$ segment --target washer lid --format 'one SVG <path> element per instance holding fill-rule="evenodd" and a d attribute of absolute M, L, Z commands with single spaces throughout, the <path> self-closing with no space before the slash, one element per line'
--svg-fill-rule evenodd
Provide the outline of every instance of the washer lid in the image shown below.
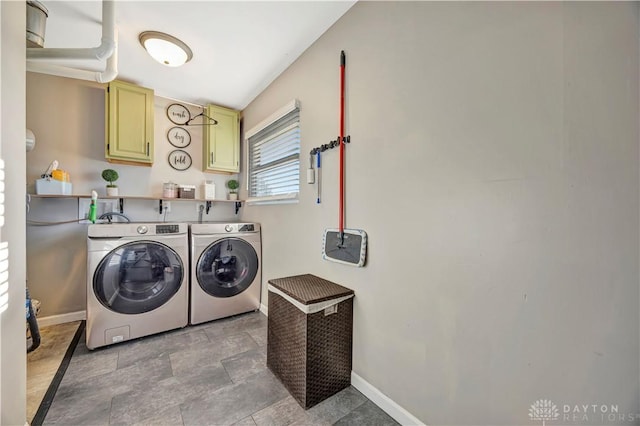
<path fill-rule="evenodd" d="M 184 266 L 178 254 L 171 248 L 161 243 L 145 241 L 124 244 L 113 250 L 102 259 L 93 275 L 93 292 L 102 305 L 111 311 L 123 314 L 139 314 L 151 311 L 164 305 L 177 293 L 183 282 Z"/>
<path fill-rule="evenodd" d="M 199 257 L 196 267 L 196 278 L 201 289 L 208 294 L 215 297 L 232 297 L 245 291 L 254 281 L 258 271 L 259 263 L 258 256 L 252 245 L 241 239 L 235 238 L 224 238 L 208 246 Z"/>

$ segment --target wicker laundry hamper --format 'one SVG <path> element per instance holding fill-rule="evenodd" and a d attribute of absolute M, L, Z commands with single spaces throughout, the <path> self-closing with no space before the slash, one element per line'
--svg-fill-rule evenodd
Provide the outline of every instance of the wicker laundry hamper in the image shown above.
<path fill-rule="evenodd" d="M 308 274 L 269 280 L 267 365 L 280 380 L 303 408 L 307 409 L 350 385 L 350 379 L 352 363 L 352 346 L 353 290 L 312 275 Z"/>

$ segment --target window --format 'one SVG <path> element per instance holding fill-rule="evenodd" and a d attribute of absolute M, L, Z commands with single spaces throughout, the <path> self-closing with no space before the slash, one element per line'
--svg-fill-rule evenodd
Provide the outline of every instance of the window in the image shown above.
<path fill-rule="evenodd" d="M 264 202 L 296 199 L 299 193 L 300 179 L 300 134 L 299 105 L 298 101 L 294 100 L 252 129 L 246 133 L 246 138 L 248 150 L 248 184 L 249 202 Z"/>

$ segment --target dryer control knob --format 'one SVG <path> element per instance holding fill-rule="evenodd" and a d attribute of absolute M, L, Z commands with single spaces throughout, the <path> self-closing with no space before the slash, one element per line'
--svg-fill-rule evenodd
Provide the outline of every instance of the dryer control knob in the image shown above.
<path fill-rule="evenodd" d="M 137 232 L 140 234 L 146 234 L 148 231 L 148 227 L 144 225 L 141 225 L 137 227 Z"/>
<path fill-rule="evenodd" d="M 232 232 L 233 228 L 232 225 L 226 225 L 225 227 L 225 231 L 228 232 Z"/>

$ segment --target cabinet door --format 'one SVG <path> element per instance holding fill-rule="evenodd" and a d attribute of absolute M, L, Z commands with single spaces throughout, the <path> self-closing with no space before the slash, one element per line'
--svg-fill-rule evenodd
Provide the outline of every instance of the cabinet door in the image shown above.
<path fill-rule="evenodd" d="M 154 121 L 154 94 L 153 90 L 118 81 L 114 81 L 109 84 L 107 91 L 107 119 L 106 158 L 110 161 L 120 161 L 142 163 L 149 165 L 153 163 Z"/>
<path fill-rule="evenodd" d="M 210 125 L 204 126 L 203 157 L 203 171 L 217 171 L 235 173 L 239 171 L 239 154 L 240 150 L 239 127 L 239 112 L 235 110 L 225 108 L 213 105 L 208 105 L 206 114 L 217 121 L 217 125 Z"/>

